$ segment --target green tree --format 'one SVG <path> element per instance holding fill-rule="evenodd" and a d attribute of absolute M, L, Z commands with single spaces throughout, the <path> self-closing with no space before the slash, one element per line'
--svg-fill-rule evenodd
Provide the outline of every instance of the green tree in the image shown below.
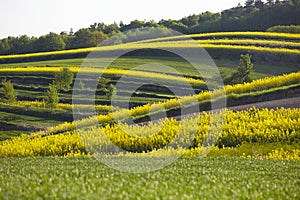
<path fill-rule="evenodd" d="M 61 71 L 55 74 L 55 78 L 54 83 L 56 86 L 58 90 L 62 90 L 67 91 L 70 89 L 70 85 L 73 83 L 74 75 L 68 68 L 63 68 Z"/>
<path fill-rule="evenodd" d="M 120 30 L 123 32 L 134 29 L 140 28 L 144 26 L 145 24 L 145 22 L 137 20 L 134 20 L 132 21 L 128 24 L 123 26 Z"/>
<path fill-rule="evenodd" d="M 19 47 L 14 47 L 18 49 L 18 53 L 24 53 L 31 52 L 33 51 L 32 46 L 32 45 L 34 38 L 31 38 L 26 35 L 23 35 L 18 38 L 18 43 Z"/>
<path fill-rule="evenodd" d="M 168 28 L 175 30 L 179 32 L 184 33 L 187 31 L 188 27 L 188 26 L 179 21 L 173 20 L 161 20 L 159 23 L 159 25 L 162 25 Z"/>
<path fill-rule="evenodd" d="M 55 108 L 56 108 L 59 101 L 58 90 L 56 86 L 57 85 L 50 84 L 48 89 L 44 98 L 44 101 L 47 107 L 48 107 L 52 110 L 50 111 L 53 112 Z"/>
<path fill-rule="evenodd" d="M 9 54 L 11 50 L 11 46 L 7 38 L 0 40 L 0 54 Z"/>
<path fill-rule="evenodd" d="M 108 36 L 102 32 L 100 31 L 96 31 L 92 33 L 93 41 L 94 45 L 93 43 L 93 46 L 97 46 L 98 45 L 104 40 L 108 39 Z"/>
<path fill-rule="evenodd" d="M 108 98 L 112 98 L 111 97 L 116 94 L 116 87 L 112 84 L 110 84 L 107 90 L 106 95 Z"/>
<path fill-rule="evenodd" d="M 99 85 L 100 89 L 101 90 L 106 93 L 107 93 L 108 89 L 107 91 L 107 84 L 108 84 L 110 80 L 106 78 L 102 77 L 101 77 L 99 81 Z"/>
<path fill-rule="evenodd" d="M 255 0 L 246 0 L 245 3 L 246 8 L 247 7 L 255 5 L 254 4 Z"/>
<path fill-rule="evenodd" d="M 82 48 L 89 47 L 93 46 L 92 35 L 91 31 L 88 29 L 80 29 L 73 35 L 75 36 L 72 42 L 73 48 Z"/>
<path fill-rule="evenodd" d="M 13 84 L 12 85 L 11 81 L 7 81 L 6 78 L 2 81 L 2 87 L 0 91 L 1 91 L 3 97 L 3 101 L 9 104 L 9 105 L 15 102 L 17 97 L 17 96 L 14 89 Z"/>
<path fill-rule="evenodd" d="M 35 51 L 51 51 L 62 50 L 64 49 L 66 44 L 65 43 L 62 36 L 55 33 L 50 32 L 49 34 L 39 37 L 37 41 L 36 39 L 35 46 Z"/>
<path fill-rule="evenodd" d="M 253 81 L 251 76 L 253 69 L 253 65 L 251 61 L 251 56 L 248 54 L 245 55 L 241 55 L 240 62 L 238 67 L 236 71 L 232 73 L 230 77 L 224 80 L 225 84 L 236 84 Z"/>

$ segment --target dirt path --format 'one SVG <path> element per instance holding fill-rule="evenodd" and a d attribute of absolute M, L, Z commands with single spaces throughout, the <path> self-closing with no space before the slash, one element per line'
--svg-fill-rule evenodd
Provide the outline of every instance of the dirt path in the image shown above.
<path fill-rule="evenodd" d="M 284 107 L 285 108 L 300 108 L 300 97 L 296 97 L 294 98 L 290 98 L 275 100 L 262 102 L 250 104 L 243 105 L 237 106 L 229 107 L 227 108 L 235 111 L 242 110 L 244 110 L 252 107 L 259 108 L 267 108 L 271 109 Z"/>
<path fill-rule="evenodd" d="M 296 97 L 292 98 L 288 98 L 276 100 L 267 101 L 249 104 L 248 104 L 237 106 L 228 107 L 226 108 L 234 111 L 244 110 L 255 107 L 256 108 L 263 108 L 274 109 L 283 107 L 284 108 L 300 108 L 300 97 Z M 180 120 L 187 117 L 193 116 L 195 114 L 187 114 L 189 115 L 177 116 L 171 117 L 179 120 Z M 214 113 L 219 111 L 219 109 L 217 110 L 210 111 Z M 157 121 L 159 120 L 154 120 Z"/>

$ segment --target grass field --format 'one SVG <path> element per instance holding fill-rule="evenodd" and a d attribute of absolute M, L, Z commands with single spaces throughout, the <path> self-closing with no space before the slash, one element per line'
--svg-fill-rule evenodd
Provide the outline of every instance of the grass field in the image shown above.
<path fill-rule="evenodd" d="M 182 60 L 183 59 L 168 57 L 170 58 L 165 57 L 161 58 L 157 57 L 129 57 L 125 58 L 120 58 L 110 67 L 114 68 L 125 69 L 130 69 L 141 64 L 158 63 L 173 67 L 175 69 L 179 72 L 186 75 L 194 75 L 195 73 L 194 69 L 191 69 L 190 65 Z M 270 76 L 293 72 L 299 70 L 298 66 L 292 65 L 275 64 L 259 63 L 254 63 L 254 79 Z M 79 58 L 74 59 L 58 60 L 52 60 L 32 62 L 17 63 L 11 64 L 0 64 L 0 68 L 16 67 L 45 66 L 55 66 L 67 67 L 80 66 L 85 59 Z M 225 73 L 225 75 L 230 75 L 237 66 L 239 62 L 237 56 L 236 61 L 215 59 L 213 60 L 220 71 Z M 92 64 L 94 62 L 98 64 L 104 63 L 108 60 L 104 58 L 100 58 L 98 59 L 89 59 Z M 154 68 L 153 71 L 155 72 L 166 73 L 166 71 L 163 71 L 159 68 Z"/>
<path fill-rule="evenodd" d="M 143 174 L 132 174 L 119 172 L 107 167 L 94 158 L 88 157 L 69 158 L 53 157 L 46 157 L 42 158 L 12 158 L 0 159 L 0 179 L 6 181 L 1 181 L 0 186 L 0 199 L 47 199 L 299 199 L 300 161 L 294 161 L 266 160 L 252 159 L 226 158 L 207 158 L 203 159 L 197 158 L 185 159 L 181 159 L 159 171 Z M 120 161 L 125 163 L 131 161 L 126 158 L 120 158 Z"/>

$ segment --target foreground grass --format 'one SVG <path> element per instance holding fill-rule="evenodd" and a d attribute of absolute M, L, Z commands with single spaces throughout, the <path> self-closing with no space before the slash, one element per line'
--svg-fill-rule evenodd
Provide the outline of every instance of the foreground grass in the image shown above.
<path fill-rule="evenodd" d="M 10 158 L 0 159 L 0 199 L 299 199 L 300 195 L 299 191 L 300 181 L 300 161 L 284 161 L 230 158 L 206 158 L 180 159 L 162 170 L 144 174 L 133 174 L 120 172 L 107 167 L 92 157 L 74 157 L 70 158 L 54 157 L 32 158 Z M 120 157 L 121 161 L 125 163 L 128 158 Z"/>

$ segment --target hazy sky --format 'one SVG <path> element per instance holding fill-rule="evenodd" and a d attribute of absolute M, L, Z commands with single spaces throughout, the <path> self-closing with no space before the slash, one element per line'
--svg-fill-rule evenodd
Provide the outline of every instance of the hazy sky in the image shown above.
<path fill-rule="evenodd" d="M 18 36 L 24 34 L 31 36 L 38 36 L 52 32 L 60 33 L 62 31 L 69 31 L 71 27 L 75 31 L 81 28 L 87 27 L 95 22 L 113 23 L 114 21 L 118 23 L 121 21 L 128 23 L 134 19 L 143 20 L 154 20 L 158 22 L 161 19 L 178 19 L 193 14 L 198 14 L 205 11 L 218 12 L 228 8 L 235 7 L 239 3 L 244 4 L 244 0 L 103 0 L 16 0 L 0 0 L 0 38 L 11 36 Z"/>

